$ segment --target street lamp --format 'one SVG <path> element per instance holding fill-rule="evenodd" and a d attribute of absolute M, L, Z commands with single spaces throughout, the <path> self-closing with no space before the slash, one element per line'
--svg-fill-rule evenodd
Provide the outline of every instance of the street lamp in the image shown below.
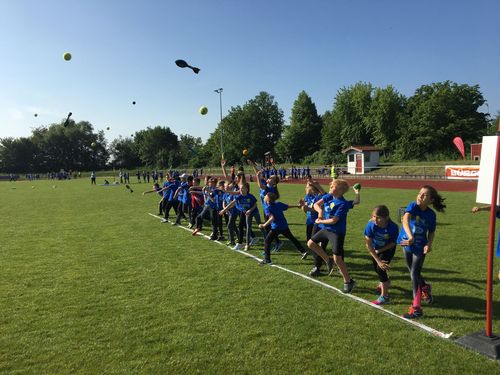
<path fill-rule="evenodd" d="M 219 94 L 220 108 L 220 115 L 221 133 L 221 153 L 222 159 L 224 158 L 223 153 L 223 136 L 222 117 L 222 96 L 223 88 L 220 88 L 213 91 Z"/>

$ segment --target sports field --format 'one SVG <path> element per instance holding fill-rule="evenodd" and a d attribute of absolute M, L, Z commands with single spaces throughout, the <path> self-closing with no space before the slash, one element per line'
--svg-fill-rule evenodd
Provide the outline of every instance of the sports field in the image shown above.
<path fill-rule="evenodd" d="M 199 373 L 364 373 L 499 373 L 498 363 L 459 347 L 452 340 L 466 334 L 484 329 L 486 248 L 488 213 L 471 214 L 475 193 L 442 192 L 448 206 L 446 214 L 438 214 L 438 225 L 432 253 L 426 259 L 423 274 L 433 285 L 434 305 L 424 307 L 423 323 L 440 331 L 454 334 L 449 340 L 438 338 L 383 312 L 275 267 L 259 266 L 255 260 L 169 224 L 162 224 L 148 213 L 157 214 L 157 195 L 139 195 L 151 185 L 132 184 L 133 194 L 122 186 L 94 186 L 87 179 L 57 182 L 47 181 L 0 183 L 0 237 L 2 242 L 0 254 L 0 373 L 156 373 L 160 374 Z M 357 284 L 352 294 L 371 301 L 378 281 L 363 241 L 363 230 L 374 205 L 384 203 L 390 208 L 393 219 L 397 220 L 397 209 L 415 199 L 417 190 L 362 188 L 361 204 L 349 213 L 346 262 Z M 406 311 L 411 299 L 410 280 L 399 249 L 392 266 L 392 304 L 386 308 L 400 315 Z M 311 257 L 303 262 L 288 241 L 280 252 L 272 255 L 274 263 L 305 275 L 312 267 Z M 289 209 L 287 216 L 292 232 L 305 243 L 305 215 L 297 209 Z M 305 194 L 302 185 L 282 185 L 280 189 L 283 203 L 294 203 Z M 500 332 L 500 302 L 494 302 L 494 332 Z M 319 277 L 322 282 L 341 288 L 341 276 Z M 249 252 L 260 257 L 262 245 Z M 494 300 L 499 301 L 498 289 L 495 285 Z M 258 193 L 255 182 L 251 193 Z"/>

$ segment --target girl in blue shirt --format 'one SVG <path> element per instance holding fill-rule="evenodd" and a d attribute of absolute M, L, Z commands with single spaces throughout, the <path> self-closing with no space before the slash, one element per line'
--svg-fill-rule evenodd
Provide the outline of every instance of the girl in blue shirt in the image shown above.
<path fill-rule="evenodd" d="M 374 268 L 379 277 L 380 282 L 379 287 L 381 291 L 380 296 L 372 303 L 376 305 L 381 305 L 390 303 L 389 295 L 388 291 L 390 286 L 390 281 L 386 271 L 390 269 L 389 264 L 394 256 L 396 248 L 396 242 L 398 237 L 399 227 L 389 218 L 389 209 L 384 205 L 379 205 L 374 208 L 371 219 L 366 226 L 364 233 L 366 246 L 372 258 Z"/>
<path fill-rule="evenodd" d="M 403 246 L 405 259 L 411 276 L 413 293 L 413 302 L 408 311 L 403 317 L 410 319 L 421 317 L 423 313 L 420 302 L 422 297 L 427 304 L 433 303 L 431 291 L 431 285 L 426 283 L 421 272 L 426 255 L 431 251 L 435 235 L 436 223 L 436 213 L 430 208 L 431 204 L 438 212 L 444 212 L 445 208 L 444 199 L 433 186 L 425 185 L 420 190 L 415 201 L 411 202 L 407 207 L 402 221 L 403 225 L 398 238 L 398 243 Z"/>

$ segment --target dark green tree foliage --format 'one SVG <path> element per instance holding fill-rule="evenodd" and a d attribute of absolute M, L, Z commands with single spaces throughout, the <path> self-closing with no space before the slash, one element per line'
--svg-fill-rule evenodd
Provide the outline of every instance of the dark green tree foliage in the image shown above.
<path fill-rule="evenodd" d="M 35 159 L 38 152 L 37 148 L 30 138 L 25 138 L 5 138 L 0 141 L 0 157 L 2 170 L 14 173 L 19 173 L 31 171 L 34 171 L 36 167 Z"/>
<path fill-rule="evenodd" d="M 485 101 L 477 85 L 473 86 L 446 81 L 441 83 L 436 83 L 421 86 L 409 100 L 406 108 L 407 116 L 401 127 L 400 137 L 397 144 L 397 154 L 402 160 L 423 159 L 432 154 L 439 153 L 446 155 L 455 155 L 456 151 L 452 141 L 455 136 L 460 136 L 466 144 L 474 143 L 480 141 L 481 137 L 485 132 L 487 127 L 487 114 L 478 112 L 478 108 L 483 105 Z"/>
<path fill-rule="evenodd" d="M 223 129 L 224 157 L 229 164 L 233 164 L 241 162 L 243 149 L 249 149 L 249 157 L 255 160 L 263 160 L 265 152 L 269 151 L 273 151 L 276 144 L 281 136 L 284 122 L 283 119 L 283 113 L 274 100 L 274 97 L 264 91 L 255 97 L 242 106 L 232 107 L 228 114 L 216 130 L 211 134 L 206 146 L 210 156 L 210 160 L 211 164 L 216 165 L 220 162 L 221 156 L 220 140 L 221 128 Z"/>
<path fill-rule="evenodd" d="M 134 140 L 131 138 L 124 138 L 120 136 L 111 142 L 110 147 L 110 151 L 111 157 L 115 166 L 120 168 L 131 169 L 142 165 Z"/>
<path fill-rule="evenodd" d="M 148 128 L 140 131 L 135 134 L 135 141 L 138 154 L 143 164 L 152 167 L 156 167 L 160 168 L 165 167 L 172 167 L 178 165 L 179 161 L 178 150 L 179 145 L 178 138 L 168 127 L 163 127 L 157 126 L 153 128 Z"/>
<path fill-rule="evenodd" d="M 317 110 L 315 105 L 305 91 L 301 91 L 292 108 L 291 124 L 284 129 L 283 136 L 279 141 L 276 147 L 277 153 L 282 161 L 289 158 L 299 161 L 319 150 L 321 139 L 322 120 L 318 115 Z"/>
<path fill-rule="evenodd" d="M 321 135 L 321 150 L 324 156 L 321 163 L 329 164 L 333 162 L 339 163 L 340 162 L 345 162 L 343 155 L 341 153 L 342 148 L 341 129 L 342 124 L 338 117 L 338 113 L 326 111 L 322 117 L 323 123 L 323 127 Z"/>
<path fill-rule="evenodd" d="M 371 137 L 371 144 L 383 149 L 389 151 L 399 138 L 399 125 L 403 118 L 404 107 L 406 99 L 391 86 L 384 88 L 375 88 L 369 114 L 372 132 Z"/>
<path fill-rule="evenodd" d="M 180 135 L 179 146 L 179 155 L 180 165 L 192 167 L 200 167 L 207 164 L 204 164 L 202 155 L 203 143 L 200 137 L 194 137 L 190 135 L 184 134 L 186 135 Z"/>

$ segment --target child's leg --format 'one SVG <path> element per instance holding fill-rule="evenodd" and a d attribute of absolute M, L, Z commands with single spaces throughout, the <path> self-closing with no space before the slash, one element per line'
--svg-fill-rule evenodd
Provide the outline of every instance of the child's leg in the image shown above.
<path fill-rule="evenodd" d="M 243 234 L 245 229 L 246 223 L 246 216 L 244 213 L 240 212 L 238 213 L 239 219 L 239 224 L 238 239 L 238 243 L 241 244 L 243 243 Z"/>
<path fill-rule="evenodd" d="M 296 239 L 289 229 L 288 227 L 286 230 L 279 231 L 282 233 L 280 234 L 282 234 L 291 241 L 298 251 L 302 254 L 306 253 L 306 251 L 302 244 Z"/>
<path fill-rule="evenodd" d="M 246 231 L 246 244 L 249 245 L 250 243 L 250 238 L 252 222 L 253 215 L 246 215 L 245 213 Z"/>
<path fill-rule="evenodd" d="M 259 225 L 261 224 L 261 221 L 260 214 L 257 208 L 255 208 L 251 216 L 253 216 L 255 219 L 256 224 Z M 263 238 L 266 238 L 267 234 L 267 233 L 265 229 L 261 229 L 261 232 L 263 236 Z"/>
<path fill-rule="evenodd" d="M 264 243 L 265 261 L 269 263 L 270 261 L 271 263 L 270 252 L 270 243 L 279 235 L 278 231 L 274 230 L 270 230 L 266 237 L 265 238 Z"/>
<path fill-rule="evenodd" d="M 217 239 L 218 235 L 219 225 L 219 216 L 216 208 L 212 208 L 212 207 L 209 209 L 212 227 L 212 235 L 211 239 Z"/>
<path fill-rule="evenodd" d="M 335 233 L 332 237 L 332 243 L 333 257 L 334 261 L 337 265 L 344 279 L 344 283 L 349 283 L 351 280 L 347 267 L 344 261 L 344 250 L 343 243 L 344 245 L 345 234 L 339 234 Z"/>
<path fill-rule="evenodd" d="M 408 268 L 409 269 L 412 282 L 413 298 L 413 306 L 420 308 L 420 294 L 422 282 L 421 277 L 421 272 L 425 258 L 425 254 L 419 255 L 405 251 L 405 256 Z"/>
<path fill-rule="evenodd" d="M 237 236 L 237 230 L 235 222 L 236 220 L 236 214 L 231 214 L 231 212 L 228 216 L 228 223 L 227 227 L 228 231 L 228 236 L 230 243 L 234 243 Z"/>

